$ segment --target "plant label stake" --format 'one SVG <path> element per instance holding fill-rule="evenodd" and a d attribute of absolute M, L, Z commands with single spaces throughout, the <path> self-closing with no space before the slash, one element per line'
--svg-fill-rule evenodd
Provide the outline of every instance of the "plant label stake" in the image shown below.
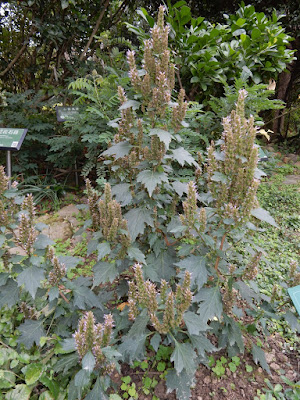
<path fill-rule="evenodd" d="M 11 151 L 19 151 L 28 130 L 29 129 L 5 128 L 0 128 L 0 150 L 7 150 L 7 155 L 6 159 L 7 163 L 7 175 L 9 179 L 9 189 L 11 186 L 11 178 L 12 174 L 11 169 Z"/>
<path fill-rule="evenodd" d="M 300 285 L 290 288 L 288 288 L 288 292 L 298 313 L 300 316 Z"/>

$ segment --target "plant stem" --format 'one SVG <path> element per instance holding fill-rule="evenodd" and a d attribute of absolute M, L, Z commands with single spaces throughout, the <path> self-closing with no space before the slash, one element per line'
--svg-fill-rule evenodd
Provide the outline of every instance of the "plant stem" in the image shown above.
<path fill-rule="evenodd" d="M 215 269 L 218 275 L 219 275 L 218 267 L 219 265 L 220 260 L 220 256 L 218 256 L 216 260 L 215 267 Z M 226 231 L 223 236 L 221 241 L 220 250 L 222 251 L 224 243 L 227 233 Z"/>

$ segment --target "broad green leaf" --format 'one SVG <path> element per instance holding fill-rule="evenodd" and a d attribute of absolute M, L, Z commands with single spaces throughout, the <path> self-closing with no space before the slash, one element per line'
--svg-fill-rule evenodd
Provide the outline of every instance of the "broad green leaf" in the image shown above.
<path fill-rule="evenodd" d="M 92 390 L 89 392 L 85 398 L 85 400 L 108 400 L 108 396 L 105 393 L 103 389 L 103 386 L 101 382 L 101 378 L 99 377 L 98 377 L 94 385 Z"/>
<path fill-rule="evenodd" d="M 63 10 L 69 6 L 69 1 L 67 0 L 61 0 L 61 6 Z"/>
<path fill-rule="evenodd" d="M 161 338 L 160 334 L 156 332 L 152 338 L 151 339 L 150 344 L 153 348 L 156 353 L 158 349 L 162 339 Z"/>
<path fill-rule="evenodd" d="M 74 379 L 70 382 L 68 390 L 68 395 L 67 399 L 70 400 L 78 400 L 82 398 L 82 389 L 80 386 L 76 386 L 75 383 L 75 379 Z"/>
<path fill-rule="evenodd" d="M 7 389 L 13 387 L 15 384 L 16 379 L 16 375 L 12 372 L 7 370 L 2 370 L 1 368 L 0 373 L 0 389 Z"/>
<path fill-rule="evenodd" d="M 82 260 L 83 259 L 79 257 L 69 256 L 63 256 L 59 255 L 58 258 L 59 262 L 64 264 L 67 270 L 75 268 Z"/>
<path fill-rule="evenodd" d="M 127 335 L 129 337 L 139 335 L 137 336 L 142 335 L 145 333 L 147 325 L 149 321 L 149 317 L 146 309 L 144 309 L 137 317 L 134 322 Z"/>
<path fill-rule="evenodd" d="M 208 328 L 207 324 L 202 322 L 204 321 L 200 318 L 200 316 L 193 312 L 189 311 L 188 311 L 184 313 L 183 318 L 184 321 L 187 327 L 187 329 L 190 335 L 197 335 L 201 332 L 206 331 Z"/>
<path fill-rule="evenodd" d="M 178 181 L 175 181 L 171 184 L 176 193 L 181 197 L 182 197 L 185 192 L 186 194 L 188 190 L 187 187 L 188 186 L 187 183 L 182 182 Z"/>
<path fill-rule="evenodd" d="M 94 276 L 93 285 L 94 287 L 99 285 L 103 283 L 110 282 L 112 283 L 117 276 L 118 275 L 118 271 L 116 265 L 116 263 L 111 263 L 99 261 L 95 264 L 93 268 Z"/>
<path fill-rule="evenodd" d="M 141 263 L 145 263 L 145 256 L 138 248 L 134 247 L 131 246 L 127 251 L 127 253 L 130 259 L 134 260 Z"/>
<path fill-rule="evenodd" d="M 61 391 L 61 388 L 59 383 L 53 375 L 53 380 L 48 377 L 44 374 L 40 379 L 40 382 L 49 389 L 52 396 L 53 396 L 52 398 L 56 400 L 58 397 Z"/>
<path fill-rule="evenodd" d="M 22 343 L 28 349 L 30 349 L 34 343 L 39 346 L 40 339 L 41 337 L 46 336 L 46 332 L 44 330 L 43 325 L 43 321 L 25 320 L 25 322 L 19 326 L 18 330 L 22 333 L 21 334 L 18 339 L 18 343 Z"/>
<path fill-rule="evenodd" d="M 254 40 L 260 37 L 261 36 L 261 32 L 259 28 L 255 27 L 252 31 L 251 34 L 251 38 Z"/>
<path fill-rule="evenodd" d="M 57 287 L 53 287 L 49 290 L 48 297 L 50 302 L 59 297 L 59 288 Z"/>
<path fill-rule="evenodd" d="M 220 318 L 222 311 L 222 302 L 221 295 L 217 286 L 212 288 L 205 288 L 200 290 L 196 297 L 198 301 L 201 301 L 198 311 L 203 322 L 204 323 L 208 323 L 206 322 L 214 317 Z"/>
<path fill-rule="evenodd" d="M 196 348 L 197 351 L 200 356 L 204 357 L 206 352 L 209 353 L 217 351 L 217 348 L 203 335 L 200 334 L 196 336 L 194 335 L 190 336 L 193 348 Z"/>
<path fill-rule="evenodd" d="M 104 309 L 103 308 L 102 304 L 98 296 L 88 287 L 82 285 L 76 284 L 76 281 L 72 286 L 70 285 L 73 289 L 74 302 L 74 306 L 79 308 L 80 309 L 84 310 L 87 308 L 92 307 L 96 307 L 100 309 Z"/>
<path fill-rule="evenodd" d="M 130 364 L 135 360 L 139 360 L 144 357 L 145 351 L 145 342 L 147 338 L 147 334 L 142 334 L 144 335 L 129 336 L 123 337 L 123 341 L 121 345 L 120 345 L 118 349 L 123 356 L 124 360 L 130 363 Z"/>
<path fill-rule="evenodd" d="M 55 244 L 55 242 L 47 236 L 43 234 L 39 234 L 35 242 L 34 243 L 34 248 L 37 250 L 43 250 L 47 248 L 49 246 L 51 246 Z"/>
<path fill-rule="evenodd" d="M 29 365 L 28 364 L 25 368 L 25 371 L 23 371 L 25 374 L 25 381 L 27 385 L 31 385 L 38 381 L 38 380 L 41 376 L 43 372 L 43 365 L 40 363 L 33 363 Z"/>
<path fill-rule="evenodd" d="M 161 140 L 159 141 L 163 142 L 167 150 L 169 147 L 169 145 L 171 141 L 173 138 L 172 134 L 167 131 L 160 129 L 156 128 L 154 129 L 150 129 L 149 135 L 152 136 L 156 136 Z"/>
<path fill-rule="evenodd" d="M 89 374 L 93 372 L 94 368 L 96 363 L 95 358 L 91 351 L 88 351 L 85 355 L 82 360 L 82 369 L 86 370 Z"/>
<path fill-rule="evenodd" d="M 174 265 L 178 266 L 181 270 L 182 268 L 184 270 L 179 275 L 183 277 L 185 273 L 185 269 L 191 273 L 191 281 L 192 285 L 197 285 L 199 290 L 207 281 L 207 277 L 208 277 L 207 273 L 206 264 L 206 258 L 201 256 L 196 256 L 192 255 L 185 258 L 179 262 Z"/>
<path fill-rule="evenodd" d="M 97 247 L 98 255 L 98 261 L 100 260 L 107 255 L 110 254 L 111 250 L 110 244 L 107 242 L 102 242 L 104 243 L 100 243 Z"/>
<path fill-rule="evenodd" d="M 267 373 L 271 374 L 271 372 L 266 360 L 265 354 L 263 350 L 261 348 L 254 344 L 252 344 L 252 353 L 254 362 L 257 364 L 259 363 L 262 367 Z"/>
<path fill-rule="evenodd" d="M 13 279 L 9 279 L 6 284 L 6 285 L 0 287 L 0 291 L 1 295 L 0 298 L 0 308 L 1 308 L 5 305 L 9 306 L 7 307 L 12 307 L 18 302 L 20 289 L 19 288 L 17 284 Z"/>
<path fill-rule="evenodd" d="M 141 103 L 137 101 L 133 100 L 128 100 L 122 104 L 119 108 L 119 110 L 124 110 L 130 108 L 132 108 L 134 110 L 138 109 L 140 107 Z"/>
<path fill-rule="evenodd" d="M 147 266 L 143 267 L 146 276 L 152 279 L 150 275 L 151 273 L 155 272 L 154 278 L 156 277 L 155 281 L 159 281 L 162 279 L 169 281 L 171 277 L 173 277 L 175 273 L 174 261 L 176 260 L 173 253 L 169 250 L 161 251 L 157 257 L 152 253 L 149 254 L 146 259 Z"/>
<path fill-rule="evenodd" d="M 129 230 L 132 242 L 134 242 L 139 234 L 143 234 L 145 229 L 146 225 L 151 225 L 149 226 L 153 227 L 153 219 L 149 210 L 141 208 L 133 208 L 123 216 L 127 220 L 128 224 L 128 230 Z"/>
<path fill-rule="evenodd" d="M 123 206 L 125 206 L 131 203 L 132 199 L 131 191 L 130 190 L 130 185 L 126 183 L 120 183 L 122 184 L 118 184 L 112 187 L 112 195 L 115 196 L 117 202 L 121 204 Z"/>
<path fill-rule="evenodd" d="M 53 369 L 55 373 L 61 373 L 65 375 L 67 372 L 75 366 L 78 365 L 79 362 L 77 353 L 73 353 L 65 356 L 60 356 L 60 358 L 56 364 L 54 365 Z"/>
<path fill-rule="evenodd" d="M 228 179 L 226 175 L 222 173 L 218 172 L 214 172 L 213 176 L 211 178 L 212 181 L 226 183 L 228 182 Z"/>
<path fill-rule="evenodd" d="M 81 369 L 75 376 L 74 378 L 75 386 L 78 387 L 82 388 L 86 386 L 87 386 L 88 382 L 89 384 L 90 378 L 90 374 L 87 370 Z"/>
<path fill-rule="evenodd" d="M 198 165 L 190 153 L 182 147 L 179 147 L 179 148 L 172 150 L 173 155 L 173 159 L 179 163 L 182 167 L 185 164 L 197 166 Z"/>
<path fill-rule="evenodd" d="M 195 376 L 190 374 L 185 370 L 184 370 L 179 374 L 176 373 L 175 369 L 172 369 L 167 372 L 166 379 L 167 393 L 169 393 L 175 390 L 176 390 L 176 398 L 182 400 L 189 400 L 191 395 L 191 387 L 193 383 L 194 377 Z"/>
<path fill-rule="evenodd" d="M 19 286 L 24 285 L 26 290 L 30 293 L 33 298 L 35 298 L 36 292 L 39 287 L 41 282 L 44 278 L 44 273 L 43 269 L 33 266 L 31 266 L 25 269 L 18 275 L 17 280 Z"/>
<path fill-rule="evenodd" d="M 18 384 L 20 385 L 16 385 L 16 387 L 8 392 L 7 393 L 5 397 L 6 400 L 29 400 L 31 393 L 32 389 L 25 384 Z"/>
<path fill-rule="evenodd" d="M 55 396 L 54 398 L 48 390 L 46 391 L 45 391 L 40 395 L 38 399 L 41 400 L 55 400 Z"/>
<path fill-rule="evenodd" d="M 76 346 L 75 339 L 73 338 L 66 338 L 61 342 L 61 346 L 64 352 L 74 352 L 76 350 Z"/>
<path fill-rule="evenodd" d="M 4 235 L 0 235 L 0 247 L 4 244 L 6 240 L 6 236 Z"/>
<path fill-rule="evenodd" d="M 273 226 L 278 228 L 278 226 L 273 218 L 268 211 L 261 208 L 258 208 L 251 211 L 251 215 L 260 220 L 268 223 Z"/>
<path fill-rule="evenodd" d="M 100 155 L 108 156 L 112 156 L 112 155 L 116 156 L 114 158 L 116 159 L 123 158 L 123 157 L 128 155 L 132 147 L 127 141 L 123 141 L 113 145 L 106 150 Z"/>
<path fill-rule="evenodd" d="M 9 273 L 0 273 L 0 287 L 5 285 L 6 284 L 8 279 L 10 275 Z"/>
<path fill-rule="evenodd" d="M 150 170 L 144 170 L 139 173 L 137 177 L 137 182 L 139 182 L 143 184 L 147 190 L 149 194 L 150 197 L 152 197 L 153 192 L 158 185 L 164 182 L 168 183 L 168 178 L 166 174 L 163 172 L 157 172 Z"/>
<path fill-rule="evenodd" d="M 170 360 L 175 363 L 174 364 L 175 369 L 177 373 L 178 374 L 180 374 L 184 369 L 189 375 L 193 376 L 195 372 L 197 367 L 195 361 L 196 355 L 190 343 L 180 343 L 176 341 L 175 344 L 175 348 L 172 354 Z"/>
<path fill-rule="evenodd" d="M 296 332 L 300 333 L 300 325 L 299 320 L 291 311 L 287 311 L 283 316 L 290 326 L 291 330 L 294 331 L 298 331 Z"/>

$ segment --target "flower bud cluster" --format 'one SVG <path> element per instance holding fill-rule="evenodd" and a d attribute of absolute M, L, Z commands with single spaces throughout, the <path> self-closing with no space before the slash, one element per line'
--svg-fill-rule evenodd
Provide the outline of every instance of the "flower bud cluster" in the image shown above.
<path fill-rule="evenodd" d="M 8 188 L 8 184 L 9 180 L 5 173 L 5 170 L 3 166 L 0 166 L 0 195 L 4 195 L 3 194 Z"/>
<path fill-rule="evenodd" d="M 290 264 L 290 276 L 291 286 L 295 286 L 300 285 L 300 272 L 297 272 L 297 264 L 295 260 L 292 260 Z"/>
<path fill-rule="evenodd" d="M 164 280 L 161 281 L 160 293 L 154 284 L 148 280 L 149 281 L 144 281 L 142 272 L 142 268 L 140 264 L 135 264 L 134 269 L 134 278 L 135 282 L 129 282 L 128 305 L 129 303 L 129 318 L 133 320 L 137 317 L 141 309 L 146 308 L 148 312 L 151 322 L 155 330 L 162 334 L 166 334 L 172 330 L 178 328 L 182 322 L 184 312 L 190 307 L 192 299 L 192 294 L 190 288 L 190 281 L 191 277 L 189 272 L 186 272 L 182 285 L 178 285 L 177 284 L 175 294 L 171 289 L 167 282 Z"/>
<path fill-rule="evenodd" d="M 255 177 L 258 155 L 258 150 L 254 143 L 256 135 L 256 130 L 253 117 L 247 120 L 244 113 L 244 101 L 247 94 L 246 90 L 240 90 L 236 107 L 227 118 L 223 118 L 223 131 L 221 148 L 222 154 L 222 159 L 215 157 L 215 145 L 212 143 L 208 150 L 208 164 L 207 168 L 209 188 L 216 201 L 216 207 L 223 218 L 232 218 L 236 224 L 242 223 L 250 217 L 251 210 L 258 206 L 256 195 L 259 182 Z"/>
<path fill-rule="evenodd" d="M 100 221 L 100 217 L 98 207 L 98 202 L 99 198 L 97 193 L 96 192 L 92 187 L 91 183 L 89 179 L 86 179 L 85 184 L 86 182 L 86 187 L 88 199 L 88 203 L 91 216 L 92 222 L 93 227 L 95 230 L 99 228 Z"/>
<path fill-rule="evenodd" d="M 58 286 L 58 285 L 63 277 L 65 277 L 67 270 L 66 272 L 66 268 L 65 264 L 59 262 L 58 258 L 54 255 L 50 258 L 49 258 L 52 264 L 53 268 L 49 273 L 48 278 L 48 284 L 53 287 L 54 286 Z"/>
<path fill-rule="evenodd" d="M 20 312 L 24 314 L 24 318 L 27 319 L 36 320 L 37 318 L 36 310 L 32 307 L 27 304 L 26 302 L 22 302 L 20 305 Z"/>
<path fill-rule="evenodd" d="M 75 339 L 76 349 L 79 355 L 80 361 L 90 350 L 95 358 L 96 363 L 95 366 L 96 369 L 101 369 L 102 373 L 108 374 L 111 373 L 114 368 L 114 364 L 107 361 L 102 351 L 102 349 L 108 346 L 112 335 L 112 331 L 114 324 L 112 315 L 108 314 L 104 316 L 104 323 L 95 324 L 95 318 L 92 311 L 89 311 L 83 316 L 79 322 L 78 329 L 73 336 Z"/>
<path fill-rule="evenodd" d="M 253 280 L 256 276 L 258 272 L 258 265 L 262 255 L 262 252 L 258 252 L 252 259 L 248 264 L 245 269 L 243 273 L 243 278 L 246 280 Z"/>
<path fill-rule="evenodd" d="M 117 201 L 112 199 L 111 186 L 107 183 L 104 190 L 104 200 L 99 199 L 97 194 L 92 187 L 90 182 L 87 178 L 86 183 L 90 210 L 94 229 L 102 228 L 102 234 L 105 239 L 111 242 L 121 242 L 123 249 L 127 249 L 130 245 L 131 241 L 127 225 L 127 221 L 122 217 L 121 206 Z M 121 229 L 123 233 L 119 233 Z"/>
<path fill-rule="evenodd" d="M 195 182 L 190 181 L 188 185 L 188 193 L 187 200 L 182 203 L 184 214 L 180 215 L 180 219 L 183 225 L 185 225 L 190 229 L 195 229 L 199 233 L 204 233 L 206 226 L 206 212 L 204 208 L 200 208 L 200 213 L 197 206 L 197 196 L 198 196 Z"/>
<path fill-rule="evenodd" d="M 19 224 L 17 230 L 15 234 L 17 244 L 25 250 L 28 255 L 30 255 L 32 251 L 33 245 L 35 241 L 38 234 L 34 227 L 34 221 L 33 221 L 35 213 L 35 207 L 34 207 L 32 195 L 28 195 L 25 199 L 21 207 L 22 211 L 19 215 Z"/>

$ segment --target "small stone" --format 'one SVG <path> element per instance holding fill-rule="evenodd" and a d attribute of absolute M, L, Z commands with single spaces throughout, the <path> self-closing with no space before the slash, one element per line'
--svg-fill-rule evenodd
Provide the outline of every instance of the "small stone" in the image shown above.
<path fill-rule="evenodd" d="M 198 395 L 197 400 L 203 400 L 203 399 L 200 395 L 199 397 Z"/>
<path fill-rule="evenodd" d="M 209 383 L 210 385 L 211 380 L 212 379 L 208 376 L 205 377 L 203 382 L 208 385 Z"/>
<path fill-rule="evenodd" d="M 265 353 L 265 357 L 268 364 L 272 362 L 272 360 L 273 362 L 275 358 L 273 354 L 271 353 Z"/>
<path fill-rule="evenodd" d="M 280 368 L 280 366 L 279 365 L 275 363 L 271 363 L 270 366 L 273 370 L 279 370 Z"/>
<path fill-rule="evenodd" d="M 285 355 L 281 353 L 278 353 L 277 356 L 277 360 L 282 363 L 286 363 L 288 361 L 288 357 Z"/>

